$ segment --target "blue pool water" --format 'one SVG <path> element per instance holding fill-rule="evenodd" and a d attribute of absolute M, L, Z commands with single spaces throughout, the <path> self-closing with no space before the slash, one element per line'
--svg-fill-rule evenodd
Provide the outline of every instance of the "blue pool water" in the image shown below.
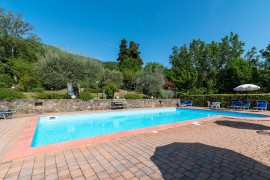
<path fill-rule="evenodd" d="M 72 140 L 83 138 L 96 136 L 129 130 L 153 126 L 178 122 L 219 115 L 253 118 L 262 118 L 269 117 L 263 115 L 243 113 L 232 112 L 211 110 L 205 110 L 181 108 L 168 108 L 164 109 L 146 110 L 141 110 L 99 113 L 87 114 L 65 115 L 58 116 L 55 118 L 51 119 L 47 116 L 41 116 L 38 123 L 34 137 L 32 142 L 31 147 L 42 146 L 40 145 L 52 144 Z"/>

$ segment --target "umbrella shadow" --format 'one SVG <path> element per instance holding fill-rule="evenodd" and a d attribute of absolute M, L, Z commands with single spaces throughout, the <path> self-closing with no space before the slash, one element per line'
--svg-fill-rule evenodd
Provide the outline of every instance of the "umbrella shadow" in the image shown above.
<path fill-rule="evenodd" d="M 176 142 L 163 146 L 157 147 L 154 153 L 150 158 L 154 164 L 158 167 L 162 175 L 165 180 L 174 179 L 193 179 L 197 178 L 202 179 L 207 179 L 211 177 L 213 179 L 234 179 L 238 177 L 238 179 L 267 179 L 267 177 L 270 177 L 270 171 L 269 167 L 262 164 L 248 157 L 234 151 L 228 149 L 211 146 L 200 143 L 181 143 Z M 260 176 L 256 175 L 260 173 Z"/>
<path fill-rule="evenodd" d="M 216 121 L 214 122 L 218 125 L 230 127 L 235 128 L 242 129 L 259 130 L 270 130 L 270 127 L 265 125 L 253 123 L 247 122 L 236 121 L 222 120 L 218 120 L 220 121 Z"/>

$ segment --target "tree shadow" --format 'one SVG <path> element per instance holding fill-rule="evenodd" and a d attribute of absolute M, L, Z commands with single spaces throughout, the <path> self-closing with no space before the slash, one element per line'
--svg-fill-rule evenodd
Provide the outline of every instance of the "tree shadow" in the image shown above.
<path fill-rule="evenodd" d="M 263 125 L 259 124 L 252 123 L 248 122 L 234 121 L 224 120 L 221 120 L 214 122 L 219 125 L 226 126 L 234 128 L 242 129 L 259 130 L 270 130 L 270 127 L 268 126 Z"/>
<path fill-rule="evenodd" d="M 270 168 L 248 157 L 234 151 L 227 149 L 215 147 L 199 143 L 179 143 L 175 142 L 164 146 L 157 147 L 154 155 L 150 158 L 155 164 L 159 169 L 162 175 L 165 180 L 174 179 L 206 179 L 210 178 L 215 179 L 236 179 L 234 178 L 243 179 L 266 179 L 270 177 Z"/>

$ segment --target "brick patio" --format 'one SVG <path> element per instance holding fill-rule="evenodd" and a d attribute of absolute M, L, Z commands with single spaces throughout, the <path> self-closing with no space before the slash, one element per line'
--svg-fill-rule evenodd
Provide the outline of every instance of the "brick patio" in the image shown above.
<path fill-rule="evenodd" d="M 269 179 L 270 175 L 270 135 L 263 132 L 270 132 L 270 121 L 244 121 L 228 120 L 227 119 L 210 122 L 206 122 L 200 126 L 192 125 L 188 125 L 171 128 L 155 132 L 143 133 L 79 147 L 39 155 L 0 164 L 0 179 L 107 179 L 217 179 Z M 10 120 L 0 120 L 0 159 L 1 163 L 4 156 L 21 131 L 23 126 L 27 123 L 29 118 L 17 118 Z M 262 133 L 256 133 L 260 130 L 264 130 Z"/>

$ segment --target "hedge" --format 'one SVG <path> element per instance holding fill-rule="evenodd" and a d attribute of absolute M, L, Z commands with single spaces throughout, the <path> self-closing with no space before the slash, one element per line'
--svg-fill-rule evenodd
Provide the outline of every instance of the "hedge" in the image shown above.
<path fill-rule="evenodd" d="M 123 96 L 125 97 L 123 98 L 128 99 L 141 99 L 144 97 L 140 94 L 127 94 Z"/>
<path fill-rule="evenodd" d="M 79 98 L 84 101 L 90 100 L 94 98 L 91 93 L 87 92 L 84 92 L 80 94 Z"/>
<path fill-rule="evenodd" d="M 225 108 L 230 105 L 231 105 L 231 101 L 234 99 L 238 99 L 242 100 L 249 99 L 251 103 L 251 108 L 257 106 L 257 104 L 256 100 L 266 100 L 269 104 L 270 102 L 270 94 L 213 94 L 209 95 L 180 95 L 179 97 L 180 99 L 189 100 L 193 100 L 193 105 L 195 106 L 202 107 L 206 107 L 207 105 L 207 101 L 214 102 L 221 102 L 221 107 Z M 268 105 L 268 110 L 270 109 L 270 105 Z"/>
<path fill-rule="evenodd" d="M 66 95 L 68 94 L 62 93 L 58 93 L 44 92 L 45 93 L 40 93 L 35 96 L 36 99 L 70 99 L 70 96 Z"/>
<path fill-rule="evenodd" d="M 9 100 L 20 99 L 25 98 L 24 94 L 20 92 L 10 89 L 6 89 L 2 88 L 0 90 L 0 100 Z"/>
<path fill-rule="evenodd" d="M 101 93 L 104 91 L 102 89 L 98 88 L 84 88 L 84 92 L 97 93 Z"/>

